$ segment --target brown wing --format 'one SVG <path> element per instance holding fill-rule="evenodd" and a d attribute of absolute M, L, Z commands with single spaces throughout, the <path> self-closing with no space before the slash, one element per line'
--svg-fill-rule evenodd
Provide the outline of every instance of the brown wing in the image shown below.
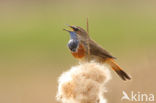
<path fill-rule="evenodd" d="M 91 40 L 89 41 L 90 45 L 89 48 L 90 46 L 90 52 L 92 55 L 99 56 L 105 59 L 107 58 L 111 58 L 115 59 L 115 57 L 114 57 L 108 52 L 96 43 L 95 41 Z"/>

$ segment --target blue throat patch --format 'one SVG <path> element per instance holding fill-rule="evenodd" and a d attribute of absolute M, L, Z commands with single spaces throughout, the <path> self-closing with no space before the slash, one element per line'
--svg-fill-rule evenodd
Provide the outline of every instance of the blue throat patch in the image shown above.
<path fill-rule="evenodd" d="M 69 31 L 70 35 L 70 39 L 68 43 L 68 47 L 72 52 L 76 52 L 79 45 L 79 40 L 78 42 L 77 34 L 75 32 L 71 31 Z"/>

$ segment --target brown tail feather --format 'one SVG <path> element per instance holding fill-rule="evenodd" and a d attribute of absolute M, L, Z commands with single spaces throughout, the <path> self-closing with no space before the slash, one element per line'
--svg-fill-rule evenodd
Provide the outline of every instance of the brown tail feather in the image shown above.
<path fill-rule="evenodd" d="M 115 69 L 115 72 L 124 80 L 128 80 L 126 79 L 130 80 L 131 79 L 126 72 L 125 72 L 115 63 L 113 59 L 108 59 L 106 62 L 111 66 L 114 71 Z"/>

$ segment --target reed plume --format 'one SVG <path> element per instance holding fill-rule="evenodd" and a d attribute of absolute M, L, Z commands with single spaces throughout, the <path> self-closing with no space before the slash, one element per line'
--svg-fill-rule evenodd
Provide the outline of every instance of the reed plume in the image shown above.
<path fill-rule="evenodd" d="M 83 63 L 79 65 L 71 67 L 71 69 L 63 73 L 59 78 L 58 83 L 58 87 L 57 100 L 61 102 L 62 103 L 106 103 L 107 101 L 105 97 L 104 99 L 104 95 L 106 92 L 105 84 L 111 79 L 111 75 L 109 70 L 107 66 L 98 63 L 92 62 L 88 63 Z"/>

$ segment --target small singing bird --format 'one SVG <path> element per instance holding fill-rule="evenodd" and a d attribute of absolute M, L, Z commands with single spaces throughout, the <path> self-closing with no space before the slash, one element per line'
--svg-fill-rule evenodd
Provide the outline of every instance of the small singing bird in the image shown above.
<path fill-rule="evenodd" d="M 128 80 L 126 79 L 130 80 L 131 79 L 126 72 L 123 71 L 118 64 L 114 62 L 115 57 L 113 56 L 107 51 L 94 41 L 89 37 L 88 32 L 87 32 L 82 28 L 78 26 L 72 26 L 68 25 L 71 29 L 72 27 L 72 31 L 71 31 L 64 29 L 65 30 L 69 32 L 70 34 L 70 39 L 68 43 L 68 46 L 73 56 L 81 61 L 88 62 L 93 60 L 100 63 L 105 63 L 109 65 L 123 80 Z"/>

